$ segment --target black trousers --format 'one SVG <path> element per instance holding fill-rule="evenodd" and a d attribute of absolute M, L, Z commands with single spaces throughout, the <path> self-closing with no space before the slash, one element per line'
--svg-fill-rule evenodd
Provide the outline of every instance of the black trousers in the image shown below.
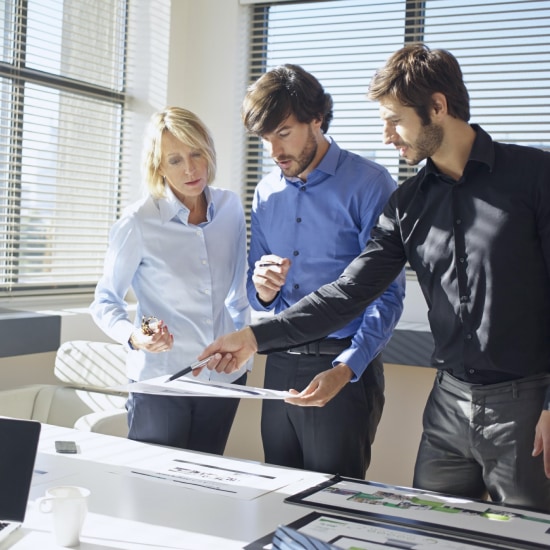
<path fill-rule="evenodd" d="M 274 400 L 264 400 L 262 407 L 261 430 L 265 459 L 268 463 L 364 479 L 371 457 L 371 448 L 384 405 L 384 377 L 382 360 L 378 356 L 368 367 L 359 381 L 347 384 L 336 396 L 323 407 L 301 407 Z M 283 390 L 294 389 L 301 391 L 309 384 L 315 375 L 332 367 L 333 356 L 300 355 L 282 352 L 270 354 L 267 359 L 264 386 L 270 389 Z"/>
<path fill-rule="evenodd" d="M 167 396 L 137 393 L 130 393 L 126 405 L 128 411 L 129 439 L 221 455 L 223 454 L 238 407 L 239 399 L 228 398 L 177 396 Z M 246 383 L 247 373 L 232 383 L 243 385 Z"/>
<path fill-rule="evenodd" d="M 550 376 L 544 375 L 526 378 L 516 381 L 482 386 L 465 383 L 446 373 L 438 372 L 424 412 L 422 436 L 415 467 L 413 487 L 472 498 L 486 498 L 488 494 L 493 501 L 504 504 L 525 506 L 550 513 L 550 479 L 545 477 L 542 456 L 532 457 L 535 427 L 542 411 L 546 390 L 550 384 Z"/>

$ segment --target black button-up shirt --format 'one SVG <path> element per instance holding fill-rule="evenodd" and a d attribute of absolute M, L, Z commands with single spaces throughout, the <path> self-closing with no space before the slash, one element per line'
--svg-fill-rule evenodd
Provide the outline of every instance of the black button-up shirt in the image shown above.
<path fill-rule="evenodd" d="M 363 253 L 350 264 L 338 281 L 324 286 L 275 318 L 261 321 L 252 328 L 261 351 L 277 349 L 322 337 L 355 316 L 383 291 L 408 261 L 415 272 L 428 305 L 428 317 L 435 344 L 432 364 L 467 382 L 483 384 L 494 383 L 550 372 L 550 154 L 534 148 L 494 142 L 486 132 L 474 124 L 477 135 L 462 177 L 457 181 L 440 173 L 430 159 L 417 175 L 406 181 L 391 197 Z"/>

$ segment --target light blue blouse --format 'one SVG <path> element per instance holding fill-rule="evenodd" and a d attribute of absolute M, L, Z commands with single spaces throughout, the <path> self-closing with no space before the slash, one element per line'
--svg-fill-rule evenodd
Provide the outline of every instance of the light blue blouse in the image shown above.
<path fill-rule="evenodd" d="M 196 225 L 188 224 L 189 211 L 167 187 L 165 199 L 153 199 L 150 195 L 126 208 L 121 218 L 112 227 L 102 277 L 97 285 L 90 311 L 95 322 L 111 338 L 126 345 L 131 334 L 140 323 L 142 315 L 153 315 L 165 322 L 174 337 L 174 348 L 165 354 L 129 350 L 127 362 L 128 377 L 137 381 L 176 372 L 194 361 L 201 351 L 218 336 L 241 328 L 250 322 L 250 310 L 246 294 L 246 228 L 241 200 L 234 192 L 208 186 L 205 191 L 208 203 L 206 222 Z M 204 368 L 198 378 L 230 382 L 235 380 L 252 367 L 250 362 L 237 371 L 226 376 Z M 125 298 L 131 286 L 137 299 L 136 321 L 131 322 Z"/>

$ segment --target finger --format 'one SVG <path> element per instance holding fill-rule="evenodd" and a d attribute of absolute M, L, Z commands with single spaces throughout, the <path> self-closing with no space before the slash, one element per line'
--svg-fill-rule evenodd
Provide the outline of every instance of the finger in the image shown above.
<path fill-rule="evenodd" d="M 306 402 L 304 401 L 300 398 L 287 398 L 286 400 L 285 398 L 285 403 L 301 407 L 313 406 Z"/>
<path fill-rule="evenodd" d="M 201 353 L 196 359 L 201 360 L 208 358 L 206 357 L 213 356 L 218 357 L 217 361 L 222 356 L 218 353 L 221 347 L 219 341 L 215 339 L 215 341 L 208 345 Z M 211 360 L 209 363 L 209 368 L 213 364 Z"/>
<path fill-rule="evenodd" d="M 156 347 L 165 345 L 169 340 L 170 335 L 167 329 L 163 329 L 147 337 L 150 344 Z"/>
<path fill-rule="evenodd" d="M 226 373 L 228 374 L 236 370 L 236 360 L 233 355 L 228 353 L 224 355 L 215 368 L 216 371 L 220 373 Z"/>
<path fill-rule="evenodd" d="M 254 272 L 253 277 L 253 283 L 260 285 L 283 285 L 286 279 L 286 274 L 281 273 L 280 268 L 259 268 Z"/>
<path fill-rule="evenodd" d="M 211 356 L 208 362 L 205 366 L 198 369 L 197 368 L 198 372 L 201 372 L 203 368 L 208 368 L 208 370 L 214 370 L 218 367 L 219 363 L 222 358 L 222 354 L 216 353 Z M 200 356 L 199 356 L 198 360 L 202 360 Z M 209 356 L 207 356 L 203 358 L 205 359 Z"/>
<path fill-rule="evenodd" d="M 168 334 L 166 339 L 164 340 L 164 344 L 167 351 L 173 349 L 174 341 L 173 335 L 169 334 Z"/>
<path fill-rule="evenodd" d="M 318 399 L 314 396 L 308 396 L 304 397 L 299 395 L 298 397 L 286 398 L 284 401 L 287 403 L 298 406 L 307 407 L 316 406 L 318 407 L 323 406 L 323 403 L 318 401 Z"/>

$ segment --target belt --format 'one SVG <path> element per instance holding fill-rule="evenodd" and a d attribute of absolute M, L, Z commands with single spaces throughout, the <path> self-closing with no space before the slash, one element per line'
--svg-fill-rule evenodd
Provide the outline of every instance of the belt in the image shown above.
<path fill-rule="evenodd" d="M 315 356 L 322 355 L 337 355 L 351 346 L 351 338 L 347 338 L 345 339 L 325 339 L 307 344 L 290 348 L 286 352 L 292 354 L 315 355 Z"/>

